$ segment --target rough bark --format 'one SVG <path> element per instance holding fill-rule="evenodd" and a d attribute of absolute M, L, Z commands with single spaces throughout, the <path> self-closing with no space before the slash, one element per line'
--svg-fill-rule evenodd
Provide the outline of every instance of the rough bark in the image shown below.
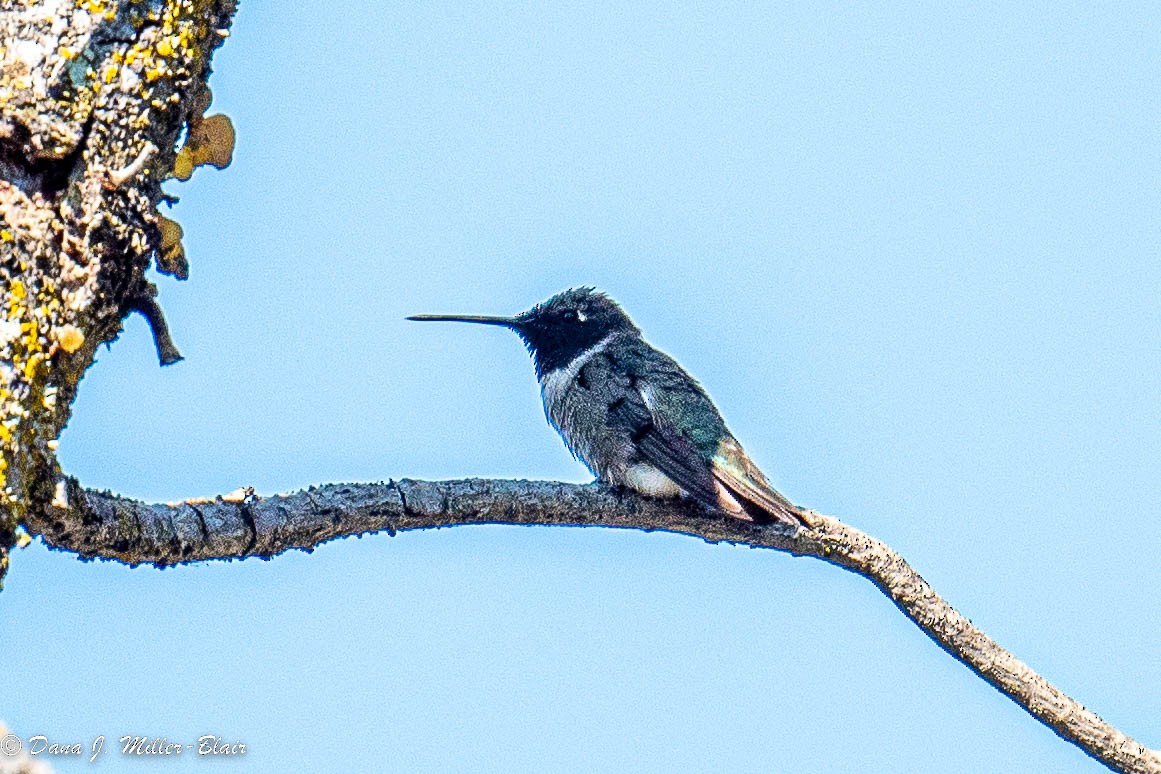
<path fill-rule="evenodd" d="M 812 528 L 795 531 L 777 524 L 757 525 L 710 515 L 678 502 L 647 500 L 614 492 L 600 486 L 545 482 L 478 480 L 430 482 L 405 480 L 374 484 L 334 484 L 264 499 L 244 490 L 217 499 L 153 505 L 85 489 L 69 479 L 66 504 L 28 519 L 28 527 L 52 546 L 91 558 L 107 558 L 131 564 L 151 563 L 161 566 L 193 561 L 256 556 L 267 559 L 289 549 L 307 549 L 341 536 L 476 524 L 598 526 L 667 531 L 720 541 L 773 548 L 830 562 L 869 579 L 936 643 L 1061 736 L 1115 771 L 1161 774 L 1161 755 L 1121 733 L 1068 696 L 1001 647 L 948 604 L 901 556 L 883 543 L 834 518 L 809 511 L 799 512 Z"/>
<path fill-rule="evenodd" d="M 144 269 L 161 248 L 160 183 L 174 167 L 176 139 L 185 126 L 198 122 L 210 99 L 205 85 L 211 51 L 225 38 L 235 0 L 0 0 L 0 371 L 0 581 L 19 521 L 48 507 L 63 485 L 55 454 L 56 439 L 67 420 L 75 391 L 98 346 L 118 336 L 123 319 L 134 310 L 145 315 L 153 329 L 162 363 L 179 359 Z"/>

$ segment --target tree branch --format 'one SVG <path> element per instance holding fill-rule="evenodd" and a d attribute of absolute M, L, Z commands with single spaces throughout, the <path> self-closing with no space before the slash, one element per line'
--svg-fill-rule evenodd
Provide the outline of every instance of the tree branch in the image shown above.
<path fill-rule="evenodd" d="M 153 290 L 149 289 L 133 299 L 130 308 L 144 316 L 151 330 L 160 365 L 164 366 L 171 365 L 184 359 L 173 341 L 166 322 L 163 311 L 153 295 Z"/>
<path fill-rule="evenodd" d="M 709 515 L 681 502 L 640 499 L 595 485 L 479 479 L 437 482 L 404 480 L 375 484 L 334 484 L 267 498 L 255 497 L 251 490 L 210 500 L 165 504 L 148 504 L 80 487 L 74 479 L 65 479 L 52 508 L 28 516 L 27 528 L 54 548 L 75 552 L 86 558 L 107 558 L 133 565 L 149 563 L 162 567 L 184 562 L 257 556 L 267 559 L 293 548 L 308 550 L 336 537 L 473 524 L 596 526 L 665 531 L 696 536 L 710 542 L 727 542 L 771 548 L 821 559 L 868 578 L 937 644 L 1058 734 L 1113 770 L 1145 774 L 1161 774 L 1161 754 L 1131 739 L 1070 698 L 992 640 L 944 601 L 905 560 L 885 544 L 834 518 L 806 510 L 800 513 L 813 528 L 795 532 L 778 524 L 756 525 Z"/>

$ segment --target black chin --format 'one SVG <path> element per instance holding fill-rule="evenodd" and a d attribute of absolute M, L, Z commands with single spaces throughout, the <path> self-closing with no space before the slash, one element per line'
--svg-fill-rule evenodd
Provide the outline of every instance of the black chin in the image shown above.
<path fill-rule="evenodd" d="M 531 327 L 526 329 L 516 328 L 517 332 L 521 335 L 534 358 L 538 377 L 566 367 L 576 358 L 600 342 L 607 332 L 587 329 L 563 331 L 558 328 L 536 329 Z"/>

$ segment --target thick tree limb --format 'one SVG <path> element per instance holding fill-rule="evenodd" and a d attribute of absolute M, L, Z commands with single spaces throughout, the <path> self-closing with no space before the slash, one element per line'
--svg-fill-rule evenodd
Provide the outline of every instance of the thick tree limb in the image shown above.
<path fill-rule="evenodd" d="M 134 309 L 147 316 L 162 365 L 180 359 L 145 271 L 155 257 L 162 267 L 184 267 L 179 246 L 160 232 L 168 223 L 171 236 L 175 225 L 156 210 L 165 195 L 160 186 L 174 169 L 176 140 L 184 128 L 205 124 L 211 54 L 229 33 L 235 0 L 96 0 L 87 3 L 62 0 L 0 0 L 0 582 L 6 569 L 8 550 L 16 540 L 14 528 L 27 514 L 50 506 L 57 478 L 56 439 L 67 422 L 78 383 L 100 345 L 116 339 L 124 319 Z M 233 132 L 212 150 L 232 148 Z M 219 119 L 212 126 L 224 131 L 229 120 Z M 224 152 L 212 157 L 220 165 L 229 158 Z"/>
<path fill-rule="evenodd" d="M 814 528 L 795 533 L 777 524 L 762 526 L 712 516 L 680 503 L 646 500 L 613 492 L 596 485 L 498 480 L 422 481 L 404 480 L 375 484 L 336 484 L 264 499 L 240 492 L 220 499 L 169 504 L 150 504 L 84 489 L 71 479 L 63 480 L 54 508 L 42 514 L 30 514 L 26 526 L 51 546 L 90 558 L 107 558 L 134 565 L 146 563 L 164 566 L 185 562 L 258 556 L 267 559 L 290 549 L 308 549 L 341 536 L 476 524 L 603 526 L 689 534 L 713 542 L 723 541 L 772 548 L 829 562 L 868 578 L 935 642 L 1062 737 L 1114 771 L 1161 774 L 1161 755 L 1121 733 L 1065 694 L 997 644 L 941 598 L 901 556 L 881 542 L 833 518 L 808 511 L 801 513 Z"/>

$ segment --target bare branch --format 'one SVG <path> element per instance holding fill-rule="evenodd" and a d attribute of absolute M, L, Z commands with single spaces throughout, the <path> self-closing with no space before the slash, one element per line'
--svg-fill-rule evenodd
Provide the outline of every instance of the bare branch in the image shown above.
<path fill-rule="evenodd" d="M 1143 774 L 1161 774 L 1161 755 L 1121 733 L 1065 694 L 987 636 L 941 598 L 901 556 L 881 542 L 833 518 L 805 510 L 801 514 L 814 528 L 796 531 L 778 524 L 756 525 L 709 515 L 682 503 L 641 499 L 594 485 L 479 479 L 438 482 L 404 480 L 373 484 L 333 484 L 269 498 L 254 497 L 250 489 L 213 500 L 168 504 L 150 504 L 84 489 L 69 478 L 52 509 L 27 519 L 27 528 L 55 548 L 128 563 L 164 566 L 185 562 L 258 556 L 267 559 L 290 549 L 308 549 L 341 536 L 476 524 L 598 526 L 681 533 L 705 539 L 772 548 L 827 561 L 868 578 L 937 644 L 1061 736 L 1113 770 Z"/>
<path fill-rule="evenodd" d="M 184 359 L 174 343 L 170 333 L 161 308 L 154 297 L 152 289 L 146 289 L 133 299 L 130 308 L 144 316 L 151 330 L 160 365 L 164 366 L 171 365 Z"/>

